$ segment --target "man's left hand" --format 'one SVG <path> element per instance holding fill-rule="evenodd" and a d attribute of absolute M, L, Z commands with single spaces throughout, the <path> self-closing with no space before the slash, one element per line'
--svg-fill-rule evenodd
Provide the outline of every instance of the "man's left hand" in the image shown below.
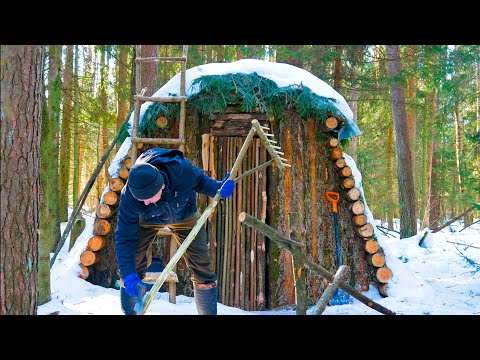
<path fill-rule="evenodd" d="M 229 179 L 230 173 L 231 172 L 227 172 L 226 177 L 225 177 L 220 185 L 220 194 L 223 200 L 224 199 L 229 197 L 232 195 L 235 188 L 235 183 L 233 180 Z"/>

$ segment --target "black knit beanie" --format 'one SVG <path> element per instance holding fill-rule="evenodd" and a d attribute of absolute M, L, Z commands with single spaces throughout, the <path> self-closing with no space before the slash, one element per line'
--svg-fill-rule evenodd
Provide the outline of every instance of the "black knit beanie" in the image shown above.
<path fill-rule="evenodd" d="M 141 201 L 146 200 L 151 198 L 159 192 L 164 182 L 164 180 L 159 170 L 154 166 L 148 163 L 142 163 L 138 164 L 135 164 L 130 170 L 128 178 L 128 186 L 132 194 L 136 199 Z"/>

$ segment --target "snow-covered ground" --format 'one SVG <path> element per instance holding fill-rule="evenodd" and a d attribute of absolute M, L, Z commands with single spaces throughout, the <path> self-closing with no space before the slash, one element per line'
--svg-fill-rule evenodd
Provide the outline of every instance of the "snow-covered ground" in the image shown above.
<path fill-rule="evenodd" d="M 372 285 L 365 295 L 400 315 L 480 314 L 480 222 L 462 230 L 463 223 L 457 221 L 439 232 L 427 235 L 423 248 L 418 245 L 425 229 L 413 237 L 400 239 L 398 233 L 390 232 L 388 236 L 378 231 L 377 236 L 385 252 L 387 265 L 393 270 L 393 276 L 389 283 L 389 297 L 383 298 Z M 61 315 L 121 315 L 119 296 L 119 290 L 94 285 L 77 277 L 81 272 L 78 258 L 92 235 L 94 218 L 86 216 L 87 228 L 78 239 L 71 251 L 67 253 L 68 238 L 56 259 L 51 271 L 51 301 L 38 307 L 38 315 L 46 315 L 57 312 Z M 193 297 L 178 295 L 176 304 L 171 304 L 168 300 L 168 293 L 157 293 L 147 311 L 147 315 L 193 315 L 197 314 Z M 352 297 L 351 304 L 327 307 L 322 315 L 381 315 Z M 295 310 L 246 311 L 218 303 L 218 315 L 295 315 Z M 62 232 L 66 224 L 62 223 Z M 380 226 L 379 221 L 374 222 Z"/>

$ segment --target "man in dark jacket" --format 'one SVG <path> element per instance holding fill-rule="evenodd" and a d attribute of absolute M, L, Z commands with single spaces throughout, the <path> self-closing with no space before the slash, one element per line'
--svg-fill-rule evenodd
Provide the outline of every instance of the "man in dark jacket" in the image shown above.
<path fill-rule="evenodd" d="M 127 315 L 136 315 L 134 308 L 139 289 L 144 285 L 142 281 L 149 265 L 149 250 L 159 229 L 167 226 L 173 233 L 173 237 L 180 245 L 195 225 L 200 216 L 196 204 L 196 192 L 214 197 L 219 190 L 222 200 L 232 195 L 235 185 L 233 180 L 228 180 L 229 173 L 222 182 L 206 176 L 201 169 L 192 165 L 180 150 L 156 148 L 145 151 L 137 160 L 130 170 L 128 181 L 121 193 L 117 226 L 115 232 L 116 256 L 120 272 L 124 285 L 120 290 L 122 312 Z M 207 244 L 207 232 L 204 224 L 187 249 L 185 255 L 186 264 L 191 271 L 196 305 L 199 315 L 217 315 L 217 277 L 211 269 L 211 261 Z"/>

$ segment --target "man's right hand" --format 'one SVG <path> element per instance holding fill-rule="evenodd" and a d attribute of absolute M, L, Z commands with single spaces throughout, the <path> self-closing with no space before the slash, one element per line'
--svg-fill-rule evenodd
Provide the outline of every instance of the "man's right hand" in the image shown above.
<path fill-rule="evenodd" d="M 137 297 L 138 295 L 138 286 L 139 282 L 141 285 L 142 281 L 137 273 L 132 273 L 124 277 L 124 283 L 125 289 L 128 295 L 132 297 Z"/>

